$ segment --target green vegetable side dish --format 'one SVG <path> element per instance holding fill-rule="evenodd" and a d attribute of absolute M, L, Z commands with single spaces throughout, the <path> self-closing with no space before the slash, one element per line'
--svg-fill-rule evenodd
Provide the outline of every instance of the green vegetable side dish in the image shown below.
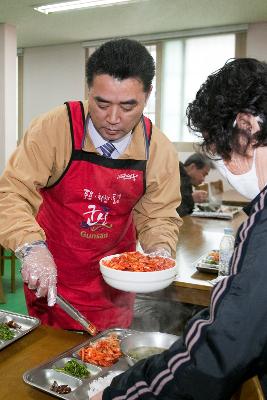
<path fill-rule="evenodd" d="M 211 258 L 207 257 L 204 261 L 205 263 L 214 265 L 218 265 L 218 262 Z"/>
<path fill-rule="evenodd" d="M 217 250 L 212 250 L 203 260 L 202 262 L 204 263 L 218 266 L 219 264 L 219 251 Z"/>
<path fill-rule="evenodd" d="M 81 364 L 75 360 L 74 359 L 69 361 L 68 361 L 63 368 L 54 368 L 56 371 L 63 372 L 78 378 L 87 378 L 90 374 L 90 373 L 86 367 L 86 366 Z"/>
<path fill-rule="evenodd" d="M 11 331 L 11 329 L 4 323 L 0 323 L 0 340 L 4 340 L 4 341 L 13 339 L 15 335 L 15 333 Z"/>

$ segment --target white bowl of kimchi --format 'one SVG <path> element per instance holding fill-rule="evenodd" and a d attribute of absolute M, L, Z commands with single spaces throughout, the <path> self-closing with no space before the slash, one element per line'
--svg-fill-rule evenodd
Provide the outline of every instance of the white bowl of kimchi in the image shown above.
<path fill-rule="evenodd" d="M 157 291 L 165 288 L 171 284 L 175 278 L 177 273 L 177 269 L 174 259 L 163 257 L 153 257 L 137 252 L 127 252 L 105 257 L 100 260 L 100 268 L 103 278 L 106 283 L 114 288 L 124 291 L 139 293 L 147 293 Z"/>

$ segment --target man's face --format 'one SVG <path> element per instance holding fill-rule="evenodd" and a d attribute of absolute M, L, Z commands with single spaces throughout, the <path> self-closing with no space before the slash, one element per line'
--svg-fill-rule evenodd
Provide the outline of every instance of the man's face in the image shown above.
<path fill-rule="evenodd" d="M 130 78 L 122 80 L 118 80 L 107 74 L 102 74 L 94 77 L 92 85 L 89 89 L 89 106 L 90 116 L 95 127 L 101 136 L 107 140 L 114 140 L 119 139 L 127 134 L 136 126 L 140 119 L 150 93 L 145 93 L 143 89 L 143 83 L 135 78 Z"/>
<path fill-rule="evenodd" d="M 204 168 L 198 169 L 194 163 L 193 163 L 186 167 L 186 170 L 191 179 L 192 184 L 195 186 L 197 186 L 203 183 L 210 170 L 210 168 L 211 167 L 207 166 L 202 167 Z"/>

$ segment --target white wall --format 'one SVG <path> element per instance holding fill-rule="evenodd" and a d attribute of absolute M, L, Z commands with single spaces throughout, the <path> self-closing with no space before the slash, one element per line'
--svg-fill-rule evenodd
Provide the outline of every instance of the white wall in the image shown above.
<path fill-rule="evenodd" d="M 76 44 L 30 48 L 25 48 L 23 56 L 24 60 L 23 73 L 23 128 L 26 129 L 32 119 L 40 114 L 48 111 L 52 108 L 70 100 L 84 100 L 85 74 L 85 59 L 84 48 L 78 43 Z"/>
<path fill-rule="evenodd" d="M 267 21 L 262 23 L 250 24 L 248 29 L 247 36 L 247 57 L 255 58 L 261 61 L 263 61 L 267 62 L 267 45 L 266 47 L 267 39 Z"/>
<path fill-rule="evenodd" d="M 68 100 L 82 100 L 84 96 L 85 79 L 84 74 L 84 62 L 85 64 L 84 50 L 79 42 L 75 44 L 55 46 L 49 46 L 30 48 L 26 48 L 24 52 L 23 103 L 23 126 L 24 130 L 28 125 L 32 118 Z M 250 24 L 247 34 L 247 56 L 257 58 L 261 60 L 267 60 L 267 48 L 266 44 L 267 38 L 267 22 Z"/>
<path fill-rule="evenodd" d="M 17 44 L 16 29 L 14 26 L 7 24 L 0 24 L 0 173 L 2 173 L 7 160 L 16 147 L 16 130 L 17 126 L 16 121 L 17 117 L 16 108 L 16 70 Z"/>
<path fill-rule="evenodd" d="M 84 50 L 80 43 L 67 45 L 27 48 L 24 50 L 23 103 L 23 128 L 25 130 L 32 118 L 51 109 L 52 108 L 61 104 L 68 100 L 81 100 L 84 98 L 85 76 L 84 64 L 85 62 Z M 267 60 L 267 22 L 250 24 L 247 33 L 247 56 L 257 58 L 261 60 Z M 177 146 L 182 162 L 190 153 L 185 152 L 189 150 L 181 149 Z M 215 180 L 218 178 L 216 171 L 212 171 L 207 179 Z"/>

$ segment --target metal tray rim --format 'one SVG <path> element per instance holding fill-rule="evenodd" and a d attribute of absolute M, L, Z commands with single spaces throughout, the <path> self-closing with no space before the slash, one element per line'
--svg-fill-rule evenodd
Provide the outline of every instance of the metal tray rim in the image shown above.
<path fill-rule="evenodd" d="M 10 316 L 15 316 L 29 320 L 33 321 L 33 325 L 28 329 L 24 330 L 25 331 L 18 333 L 20 334 L 12 339 L 5 341 L 1 344 L 0 345 L 0 350 L 8 346 L 14 342 L 18 340 L 30 332 L 38 326 L 40 325 L 40 321 L 38 318 L 10 311 L 0 309 L 0 317 L 2 313 L 3 314 Z"/>
<path fill-rule="evenodd" d="M 87 339 L 83 342 L 75 346 L 74 346 L 63 352 L 54 357 L 53 357 L 31 369 L 27 370 L 25 373 L 34 371 L 35 370 L 56 362 L 57 360 L 62 358 L 66 356 L 69 357 L 69 355 L 74 353 L 91 342 L 98 340 L 112 332 L 124 332 L 126 331 L 130 333 L 134 333 L 138 331 L 129 329 L 119 328 L 112 328 L 107 330 L 106 330 L 95 336 Z M 102 369 L 105 368 L 107 369 L 109 367 L 101 367 Z"/>
<path fill-rule="evenodd" d="M 55 363 L 58 360 L 64 357 L 69 357 L 71 353 L 71 355 L 75 358 L 73 355 L 76 352 L 81 348 L 92 342 L 96 341 L 106 336 L 110 333 L 123 332 L 125 335 L 134 333 L 139 331 L 134 330 L 125 328 L 111 328 L 104 331 L 93 337 L 89 338 L 83 342 L 67 350 L 52 358 L 47 361 L 40 364 L 33 368 L 29 369 L 25 371 L 22 377 L 24 382 L 29 385 L 49 394 L 53 396 L 68 400 L 75 398 L 74 392 L 66 395 L 61 395 L 55 392 L 54 393 L 40 385 L 29 380 L 28 377 L 32 374 L 38 372 L 38 370 L 46 368 L 51 368 L 51 365 Z M 100 367 L 102 371 L 100 373 L 98 377 L 103 375 L 113 369 L 112 367 Z M 83 381 L 83 385 L 90 383 L 91 378 L 84 378 Z M 97 380 L 97 377 L 93 378 Z"/>

